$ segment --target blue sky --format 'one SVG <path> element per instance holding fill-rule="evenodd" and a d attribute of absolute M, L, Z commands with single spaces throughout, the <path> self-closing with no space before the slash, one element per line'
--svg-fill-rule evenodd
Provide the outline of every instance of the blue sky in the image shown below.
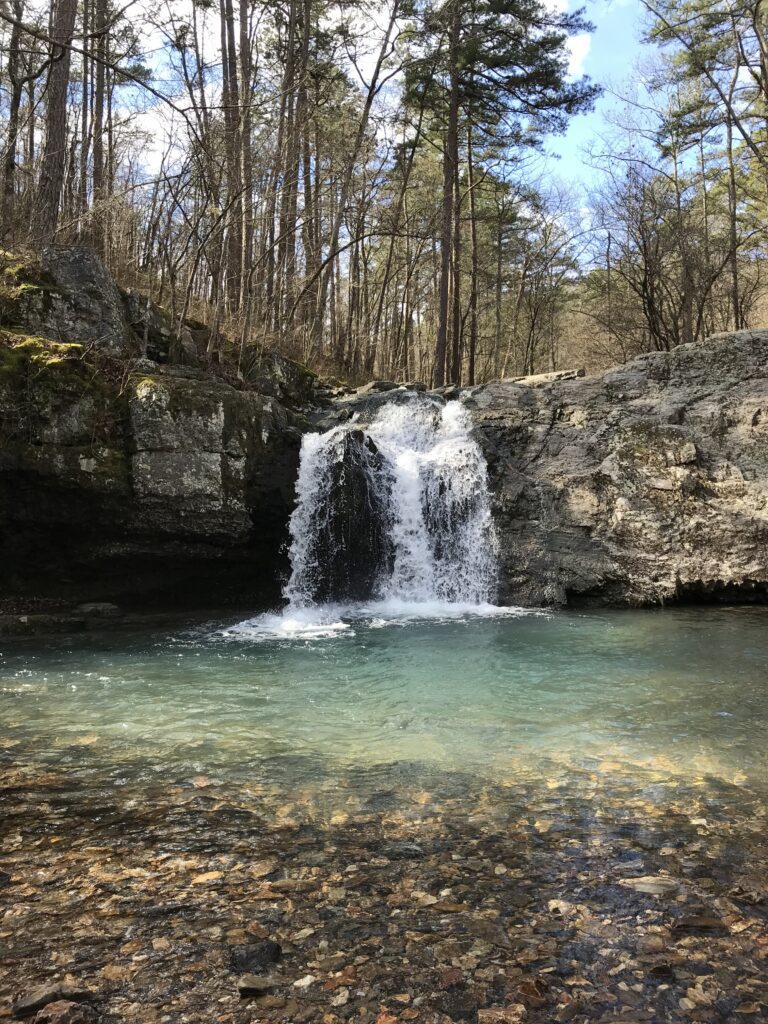
<path fill-rule="evenodd" d="M 610 87 L 619 88 L 631 78 L 633 66 L 646 49 L 640 42 L 645 11 L 638 0 L 568 0 L 569 10 L 585 6 L 588 19 L 595 25 L 595 32 L 586 40 L 577 39 L 572 42 L 572 71 L 589 75 L 593 82 Z M 609 95 L 605 95 L 598 101 L 594 112 L 574 118 L 565 137 L 548 139 L 547 152 L 559 154 L 559 161 L 548 161 L 549 168 L 556 176 L 574 184 L 590 182 L 594 173 L 585 161 L 582 149 L 605 130 L 604 115 L 616 101 Z"/>

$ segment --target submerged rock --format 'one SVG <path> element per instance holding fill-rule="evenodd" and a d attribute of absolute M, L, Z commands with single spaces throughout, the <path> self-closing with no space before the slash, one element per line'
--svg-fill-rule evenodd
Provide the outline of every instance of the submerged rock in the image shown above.
<path fill-rule="evenodd" d="M 0 767 L 0 812 L 14 821 L 2 853 L 13 869 L 12 908 L 24 907 L 24 927 L 5 927 L 0 988 L 32 991 L 56 962 L 73 963 L 100 986 L 98 1007 L 104 1021 L 216 1020 L 226 1016 L 289 1024 L 340 1021 L 439 1024 L 462 1020 L 494 1024 L 660 1020 L 670 1023 L 735 1020 L 737 1013 L 765 1014 L 766 804 L 747 787 L 732 788 L 728 815 L 711 822 L 715 781 L 636 765 L 604 769 L 598 782 L 574 762 L 558 762 L 563 784 L 552 790 L 549 759 L 509 768 L 499 786 L 492 779 L 431 775 L 434 789 L 426 795 L 417 772 L 401 781 L 399 809 L 378 815 L 365 808 L 367 784 L 356 767 L 338 771 L 332 791 L 288 780 L 281 785 L 222 783 L 213 795 L 164 773 L 149 784 L 145 774 L 126 773 L 125 786 L 114 787 L 114 770 L 95 773 L 81 764 L 52 772 L 49 764 Z M 639 839 L 652 839 L 652 867 L 680 885 L 674 900 L 617 885 L 627 852 L 646 851 Z M 288 950 L 285 970 L 268 966 L 232 977 L 230 952 L 266 941 L 266 922 L 271 936 Z M 255 864 L 274 864 L 283 885 L 252 885 Z M 402 859 L 382 855 L 400 844 L 417 844 L 422 856 Z M 706 809 L 711 831 L 702 845 L 694 823 Z M 323 851 L 323 865 L 305 864 L 301 852 Z M 627 829 L 627 815 L 643 822 L 643 832 Z M 54 984 L 46 987 L 45 999 L 63 998 Z M 516 898 L 523 887 L 531 904 L 521 909 Z M 193 883 L 211 873 L 218 876 L 214 885 Z M 255 1003 L 239 1006 L 238 995 Z"/>
<path fill-rule="evenodd" d="M 238 990 L 241 996 L 245 997 L 259 995 L 278 987 L 281 983 L 279 980 L 268 976 L 258 976 L 251 974 L 246 974 L 238 979 Z"/>
<path fill-rule="evenodd" d="M 236 946 L 231 949 L 230 960 L 232 970 L 236 973 L 251 975 L 258 971 L 277 963 L 280 959 L 282 954 L 282 948 L 279 943 L 269 940 L 263 941 L 246 945 Z"/>
<path fill-rule="evenodd" d="M 386 844 L 382 849 L 382 855 L 390 860 L 409 859 L 418 859 L 424 856 L 424 850 L 419 844 L 412 842 L 403 841 Z"/>
<path fill-rule="evenodd" d="M 89 602 L 78 605 L 75 609 L 76 614 L 99 618 L 112 618 L 121 616 L 121 610 L 118 605 L 108 602 Z"/>
<path fill-rule="evenodd" d="M 18 1018 L 29 1017 L 51 1004 L 60 1008 L 63 1002 L 68 1007 L 77 1006 L 82 1003 L 86 1003 L 94 998 L 94 993 L 90 990 L 67 982 L 57 982 L 50 984 L 38 986 L 19 995 L 12 1003 L 12 1011 L 14 1016 Z"/>
<path fill-rule="evenodd" d="M 67 1000 L 58 1000 L 47 1005 L 34 1016 L 33 1024 L 95 1024 L 98 1020 L 98 1015 L 94 1008 L 88 1005 Z"/>

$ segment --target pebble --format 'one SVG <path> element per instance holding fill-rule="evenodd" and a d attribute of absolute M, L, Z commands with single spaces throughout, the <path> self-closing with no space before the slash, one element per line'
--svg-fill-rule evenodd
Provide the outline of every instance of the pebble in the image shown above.
<path fill-rule="evenodd" d="M 242 997 L 268 991 L 279 986 L 279 980 L 269 976 L 259 976 L 251 974 L 244 974 L 238 979 L 237 988 Z"/>
<path fill-rule="evenodd" d="M 313 975 L 309 974 L 298 980 L 294 982 L 294 987 L 300 989 L 305 989 L 309 987 L 317 981 L 317 978 Z"/>
<path fill-rule="evenodd" d="M 268 939 L 260 942 L 233 946 L 230 952 L 230 965 L 233 972 L 241 974 L 253 974 L 278 962 L 282 954 L 282 948 L 279 943 Z"/>
<path fill-rule="evenodd" d="M 423 848 L 419 844 L 405 841 L 387 844 L 382 849 L 382 855 L 390 860 L 405 859 L 417 859 L 424 856 Z"/>
<path fill-rule="evenodd" d="M 709 789 L 656 788 L 647 801 L 633 776 L 618 797 L 593 788 L 593 778 L 583 780 L 588 795 L 549 795 L 540 779 L 492 794 L 485 812 L 464 797 L 407 801 L 378 815 L 345 797 L 348 824 L 327 831 L 296 794 L 253 795 L 221 784 L 197 790 L 188 780 L 141 803 L 138 787 L 64 802 L 60 788 L 67 772 L 35 777 L 11 768 L 0 774 L 13 798 L 14 825 L 4 843 L 5 867 L 13 872 L 14 906 L 25 909 L 23 925 L 13 907 L 0 922 L 0 944 L 13 958 L 15 978 L 6 971 L 2 983 L 19 988 L 74 964 L 105 980 L 98 1004 L 105 1021 L 150 1024 L 204 1018 L 212 1024 L 237 1024 L 237 995 L 258 1000 L 241 1006 L 242 1019 L 277 1024 L 374 1024 L 378 1016 L 397 1023 L 590 1024 L 648 1022 L 652 1013 L 667 1024 L 763 1018 L 762 992 L 751 983 L 764 969 L 768 943 L 765 841 L 760 806 L 741 820 L 730 790 L 727 823 L 706 809 L 714 833 L 704 843 L 686 821 L 704 811 Z M 253 865 L 261 863 L 271 879 L 290 873 L 285 886 L 254 879 Z M 274 968 L 281 945 L 290 950 L 288 978 Z M 656 891 L 620 884 L 633 869 Z M 223 873 L 213 884 L 190 886 L 190 880 L 214 869 Z M 295 825 L 272 812 L 287 805 Z M 660 899 L 659 882 L 680 887 Z M 51 947 L 52 915 L 62 927 Z M 119 814 L 120 839 L 110 829 Z M 53 1018 L 35 1024 L 75 1024 Z"/>
<path fill-rule="evenodd" d="M 344 987 L 337 990 L 336 994 L 332 999 L 330 1004 L 334 1007 L 339 1007 L 344 1006 L 348 1003 L 350 996 L 350 990 Z"/>
<path fill-rule="evenodd" d="M 514 1004 L 504 1007 L 495 1007 L 478 1010 L 477 1017 L 478 1024 L 521 1024 L 527 1019 L 527 1008 L 522 1004 Z"/>
<path fill-rule="evenodd" d="M 678 892 L 680 888 L 679 883 L 674 879 L 664 876 L 643 876 L 639 877 L 619 880 L 618 884 L 631 889 L 637 892 L 651 895 L 664 896 Z"/>

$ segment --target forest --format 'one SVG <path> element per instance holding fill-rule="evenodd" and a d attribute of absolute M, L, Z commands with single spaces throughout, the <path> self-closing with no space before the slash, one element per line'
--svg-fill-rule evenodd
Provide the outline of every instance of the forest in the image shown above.
<path fill-rule="evenodd" d="M 548 157 L 548 142 L 594 104 L 604 85 L 569 72 L 568 39 L 591 30 L 589 9 L 570 11 L 534 0 L 308 0 L 162 0 L 152 4 L 106 0 L 0 0 L 0 246 L 14 252 L 55 244 L 93 246 L 123 287 L 139 290 L 163 306 L 178 325 L 193 317 L 210 327 L 207 358 L 237 366 L 248 348 L 276 350 L 328 376 L 355 383 L 373 378 L 467 384 L 577 366 L 598 371 L 646 351 L 660 351 L 759 323 L 765 297 L 766 200 L 768 196 L 768 7 L 764 0 L 638 0 L 645 12 L 642 59 L 613 97 L 612 113 L 588 157 L 596 172 L 588 190 L 569 180 L 569 167 Z"/>

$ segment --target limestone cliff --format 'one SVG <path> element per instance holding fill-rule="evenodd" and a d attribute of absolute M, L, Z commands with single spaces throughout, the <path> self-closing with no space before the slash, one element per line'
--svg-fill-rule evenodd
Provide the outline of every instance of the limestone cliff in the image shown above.
<path fill-rule="evenodd" d="M 44 597 L 61 603 L 95 600 L 219 603 L 237 596 L 252 606 L 278 599 L 302 433 L 393 399 L 395 384 L 380 381 L 358 391 L 313 387 L 311 374 L 275 356 L 246 359 L 237 380 L 205 367 L 206 332 L 202 324 L 174 325 L 165 312 L 138 295 L 120 292 L 94 255 L 78 250 L 46 253 L 39 266 L 0 259 L 0 599 Z M 500 599 L 529 606 L 586 603 L 622 605 L 705 599 L 758 600 L 768 596 L 768 330 L 719 336 L 699 345 L 648 355 L 593 379 L 573 376 L 498 382 L 467 390 L 443 389 L 443 398 L 466 401 L 488 461 L 501 552 Z M 323 403 L 309 427 L 304 414 L 313 397 Z"/>
<path fill-rule="evenodd" d="M 0 331 L 0 598 L 44 598 L 66 602 L 90 599 L 142 603 L 149 599 L 216 603 L 238 596 L 247 601 L 277 599 L 303 423 L 299 408 L 310 390 L 310 376 L 285 360 L 252 365 L 253 379 L 229 382 L 197 365 L 187 352 L 184 365 L 168 363 L 168 321 L 159 309 L 145 302 L 143 314 L 151 316 L 149 338 L 158 361 L 141 357 L 142 339 L 137 335 L 135 302 L 120 293 L 92 253 L 50 256 L 42 268 L 19 270 L 0 298 L 6 329 Z M 33 330 L 46 337 L 28 337 Z"/>
<path fill-rule="evenodd" d="M 742 331 L 663 353 L 647 354 L 598 377 L 548 382 L 536 386 L 507 382 L 487 384 L 465 395 L 488 460 L 502 553 L 501 597 L 505 602 L 529 605 L 576 603 L 645 604 L 676 600 L 722 599 L 755 600 L 768 596 L 768 331 Z"/>

